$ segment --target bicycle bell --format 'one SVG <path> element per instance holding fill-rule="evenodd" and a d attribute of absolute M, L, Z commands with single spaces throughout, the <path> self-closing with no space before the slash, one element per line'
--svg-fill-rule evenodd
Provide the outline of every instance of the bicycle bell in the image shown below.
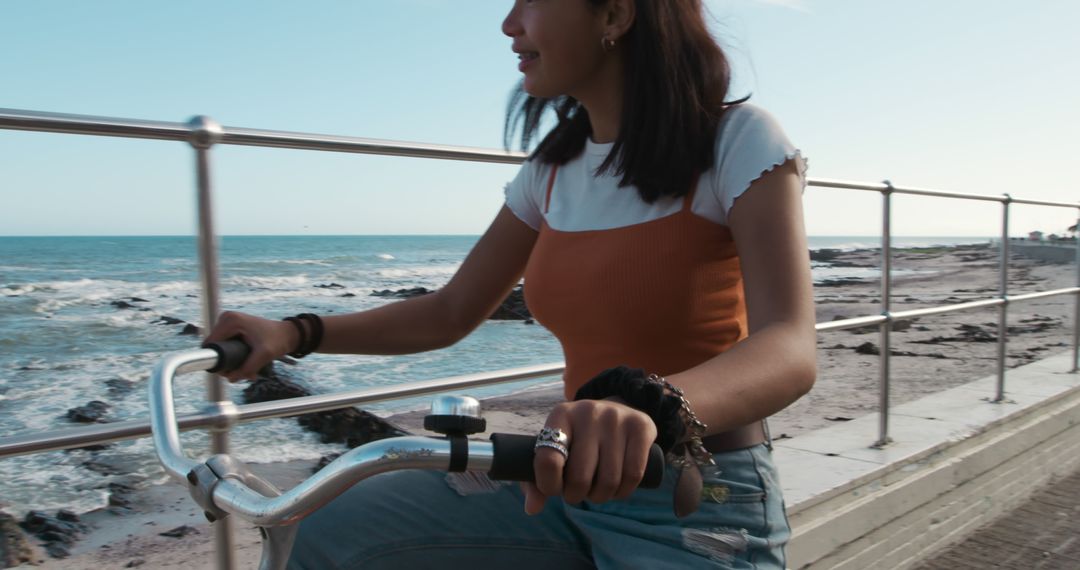
<path fill-rule="evenodd" d="M 482 432 L 486 430 L 486 420 L 480 416 L 480 405 L 477 399 L 465 396 L 442 395 L 433 399 L 430 412 L 424 419 L 424 429 L 447 435 L 468 435 Z"/>

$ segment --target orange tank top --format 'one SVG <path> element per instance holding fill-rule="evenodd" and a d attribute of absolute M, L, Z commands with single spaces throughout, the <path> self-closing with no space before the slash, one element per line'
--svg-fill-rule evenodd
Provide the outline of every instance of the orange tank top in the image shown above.
<path fill-rule="evenodd" d="M 606 368 L 624 365 L 667 376 L 692 368 L 722 353 L 748 334 L 741 268 L 730 229 L 693 214 L 691 208 L 697 180 L 677 213 L 638 224 L 606 230 L 572 231 L 553 230 L 544 219 L 526 268 L 524 292 L 529 311 L 561 342 L 565 357 L 564 394 L 569 401 L 583 384 Z M 547 214 L 558 166 L 553 166 L 548 183 L 544 210 Z"/>

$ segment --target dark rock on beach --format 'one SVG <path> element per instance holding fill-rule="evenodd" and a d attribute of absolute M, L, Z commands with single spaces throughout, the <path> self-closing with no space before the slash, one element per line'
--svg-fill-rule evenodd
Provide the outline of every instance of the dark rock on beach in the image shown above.
<path fill-rule="evenodd" d="M 855 348 L 855 352 L 859 354 L 868 355 L 880 355 L 880 350 L 874 343 L 870 342 L 865 342 Z"/>
<path fill-rule="evenodd" d="M 169 316 L 162 315 L 158 320 L 152 322 L 156 324 L 168 325 L 185 324 L 183 320 Z"/>
<path fill-rule="evenodd" d="M 316 465 L 312 470 L 314 473 L 319 471 L 342 455 L 342 453 L 331 453 L 322 456 L 319 461 Z"/>
<path fill-rule="evenodd" d="M 329 284 L 317 284 L 313 286 L 317 288 L 330 289 L 344 289 L 345 286 L 337 283 L 333 282 Z"/>
<path fill-rule="evenodd" d="M 84 468 L 106 476 L 123 474 L 130 471 L 130 466 L 125 461 L 118 459 L 114 460 L 104 459 L 100 457 L 94 457 L 81 463 L 80 466 Z"/>
<path fill-rule="evenodd" d="M 398 298 L 405 299 L 429 294 L 436 292 L 423 287 L 414 287 L 409 289 L 400 289 L 396 291 L 385 289 L 381 291 L 374 291 L 369 295 L 375 297 Z"/>
<path fill-rule="evenodd" d="M 42 560 L 43 556 L 39 549 L 35 547 L 19 526 L 14 517 L 6 513 L 0 512 L 0 567 L 7 568 L 29 563 L 34 564 Z"/>
<path fill-rule="evenodd" d="M 927 357 L 931 358 L 944 359 L 948 357 L 940 353 L 934 353 L 922 354 L 909 351 L 890 350 L 889 354 L 892 356 L 917 357 Z M 866 342 L 854 348 L 856 353 L 866 355 L 880 355 L 880 348 L 872 342 Z M 837 345 L 832 348 L 846 348 L 842 345 Z"/>
<path fill-rule="evenodd" d="M 69 555 L 69 549 L 86 530 L 77 517 L 70 511 L 63 510 L 56 516 L 51 516 L 42 511 L 30 511 L 20 525 L 23 529 L 45 542 L 45 548 L 49 555 L 58 558 L 63 558 Z"/>
<path fill-rule="evenodd" d="M 119 378 L 113 378 L 105 381 L 105 383 L 108 387 L 108 392 L 110 396 L 118 397 L 127 395 L 133 391 L 135 387 L 135 382 L 134 382 Z"/>
<path fill-rule="evenodd" d="M 134 505 L 134 500 L 133 496 L 136 491 L 135 487 L 131 484 L 118 481 L 113 481 L 108 484 L 107 489 L 109 493 L 108 499 L 109 511 L 114 514 L 126 514 L 132 512 Z"/>
<path fill-rule="evenodd" d="M 161 533 L 158 535 L 173 538 L 181 538 L 190 534 L 197 534 L 200 532 L 195 528 L 187 525 L 183 525 Z"/>
<path fill-rule="evenodd" d="M 814 284 L 815 287 L 843 287 L 853 285 L 857 285 L 866 283 L 866 280 L 855 278 L 836 278 L 832 279 L 827 279 Z"/>
<path fill-rule="evenodd" d="M 823 249 L 809 250 L 809 257 L 811 261 L 824 262 L 832 263 L 834 261 L 844 253 L 843 250 L 827 248 L 821 248 Z"/>
<path fill-rule="evenodd" d="M 524 298 L 523 285 L 518 285 L 512 290 L 508 296 L 489 318 L 495 320 L 531 320 L 532 316 L 525 302 Z"/>
<path fill-rule="evenodd" d="M 94 400 L 83 406 L 73 408 L 68 410 L 66 417 L 72 421 L 84 423 L 103 423 L 106 421 L 104 417 L 110 406 L 105 402 Z"/>
<path fill-rule="evenodd" d="M 322 443 L 344 443 L 350 448 L 359 446 L 372 441 L 392 437 L 410 435 L 408 432 L 368 412 L 354 408 L 348 408 L 337 410 L 307 414 L 299 417 L 299 423 L 306 428 L 320 434 Z"/>
<path fill-rule="evenodd" d="M 306 414 L 298 417 L 299 424 L 309 430 L 320 434 L 323 443 L 344 443 L 353 448 L 373 440 L 399 436 L 410 435 L 410 433 L 368 412 L 354 408 L 336 410 Z M 245 403 L 278 400 L 310 395 L 313 393 L 300 383 L 271 365 L 260 371 L 257 380 L 243 392 Z"/>
<path fill-rule="evenodd" d="M 499 306 L 488 318 L 494 320 L 522 320 L 532 325 L 532 316 L 525 303 L 522 285 L 517 285 L 508 295 Z M 415 287 L 408 289 L 373 291 L 369 296 L 406 299 L 436 292 L 423 287 Z"/>
<path fill-rule="evenodd" d="M 243 392 L 245 403 L 253 403 L 280 400 L 310 395 L 312 392 L 282 375 L 275 373 L 271 367 L 269 373 L 261 372 L 256 381 L 251 383 Z"/>

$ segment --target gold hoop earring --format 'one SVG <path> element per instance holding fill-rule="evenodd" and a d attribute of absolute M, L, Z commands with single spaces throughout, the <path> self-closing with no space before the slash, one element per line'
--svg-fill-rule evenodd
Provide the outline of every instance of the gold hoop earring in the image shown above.
<path fill-rule="evenodd" d="M 603 51 L 608 52 L 612 51 L 616 45 L 616 40 L 610 39 L 605 36 L 601 39 L 601 43 Z"/>

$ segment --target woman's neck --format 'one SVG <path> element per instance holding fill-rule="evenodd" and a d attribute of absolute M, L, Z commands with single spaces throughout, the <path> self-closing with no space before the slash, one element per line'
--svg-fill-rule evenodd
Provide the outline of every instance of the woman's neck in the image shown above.
<path fill-rule="evenodd" d="M 621 124 L 621 116 L 623 99 L 622 94 L 623 89 L 620 57 L 615 56 L 603 67 L 588 87 L 572 95 L 588 112 L 592 133 L 591 137 L 593 142 L 600 144 L 614 142 L 618 136 Z"/>

